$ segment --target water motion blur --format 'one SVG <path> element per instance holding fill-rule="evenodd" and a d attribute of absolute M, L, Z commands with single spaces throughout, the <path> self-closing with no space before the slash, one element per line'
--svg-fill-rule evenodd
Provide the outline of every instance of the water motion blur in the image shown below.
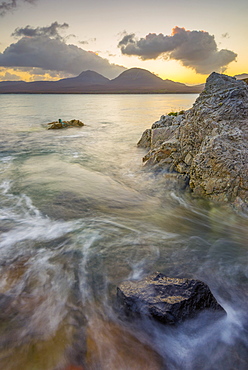
<path fill-rule="evenodd" d="M 182 192 L 166 182 L 164 173 L 145 170 L 142 166 L 144 151 L 135 146 L 142 132 L 163 114 L 191 107 L 197 95 L 12 95 L 1 96 L 2 116 L 0 147 L 0 250 L 0 368 L 9 370 L 130 369 L 240 369 L 248 369 L 248 326 L 247 313 L 248 284 L 247 215 L 235 213 L 231 208 L 192 198 L 190 192 Z M 208 284 L 219 303 L 225 308 L 227 315 L 216 320 L 206 311 L 176 327 L 167 327 L 147 319 L 127 324 L 115 309 L 116 288 L 123 280 L 139 278 L 156 270 L 173 277 L 197 278 Z M 64 120 L 76 118 L 84 121 L 85 127 L 46 131 L 44 125 L 59 116 Z"/>

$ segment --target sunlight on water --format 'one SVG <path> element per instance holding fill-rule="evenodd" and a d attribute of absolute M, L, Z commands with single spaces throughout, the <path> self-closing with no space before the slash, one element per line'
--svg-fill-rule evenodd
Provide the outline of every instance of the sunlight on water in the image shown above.
<path fill-rule="evenodd" d="M 166 174 L 149 172 L 142 168 L 143 150 L 136 148 L 136 144 L 144 130 L 162 115 L 169 112 L 189 108 L 197 97 L 190 95 L 153 95 L 55 96 L 12 95 L 0 97 L 6 124 L 0 140 L 0 368 L 5 370 L 154 370 L 234 370 L 246 370 L 248 365 L 248 322 L 247 317 L 248 283 L 248 220 L 247 215 L 238 214 L 225 205 L 216 205 L 203 200 L 193 198 L 189 192 L 183 192 L 165 182 Z M 156 270 L 172 277 L 184 277 L 200 279 L 207 283 L 218 301 L 225 308 L 226 316 L 220 316 L 205 312 L 174 327 L 162 325 L 147 318 L 126 322 L 116 307 L 116 288 L 124 280 L 141 278 Z M 47 131 L 44 124 L 55 120 L 58 116 L 64 119 L 78 118 L 85 122 L 85 127 L 65 130 Z"/>

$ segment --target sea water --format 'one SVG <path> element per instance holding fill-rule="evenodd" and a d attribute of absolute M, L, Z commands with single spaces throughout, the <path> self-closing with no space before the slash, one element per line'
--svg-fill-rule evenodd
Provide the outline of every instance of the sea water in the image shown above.
<path fill-rule="evenodd" d="M 189 192 L 181 191 L 166 181 L 166 174 L 146 169 L 142 164 L 142 158 L 146 152 L 136 146 L 142 132 L 163 114 L 190 108 L 198 95 L 26 95 L 1 95 L 0 178 L 0 368 L 6 370 L 71 370 L 76 369 L 103 370 L 170 369 L 240 370 L 248 368 L 248 319 L 247 315 L 248 283 L 247 215 L 237 213 L 228 207 L 193 198 Z M 206 312 L 176 327 L 166 327 L 148 319 L 141 322 L 126 322 L 115 308 L 116 288 L 124 280 L 141 278 L 156 270 L 172 277 L 197 278 L 207 283 L 218 301 L 227 312 L 226 316 L 216 319 Z M 46 123 L 59 120 L 79 119 L 85 123 L 84 127 L 59 130 L 47 130 Z"/>

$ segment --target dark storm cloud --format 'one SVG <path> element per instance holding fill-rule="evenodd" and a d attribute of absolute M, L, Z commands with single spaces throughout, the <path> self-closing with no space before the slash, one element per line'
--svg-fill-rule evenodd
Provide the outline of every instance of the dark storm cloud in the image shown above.
<path fill-rule="evenodd" d="M 17 7 L 17 5 L 21 2 L 34 3 L 37 1 L 35 0 L 13 0 L 11 1 L 4 1 L 0 3 L 0 16 L 3 16 L 8 12 L 12 10 Z"/>
<path fill-rule="evenodd" d="M 206 74 L 210 73 L 213 71 L 224 71 L 229 63 L 235 60 L 237 56 L 234 52 L 226 49 L 218 50 L 214 37 L 207 32 L 203 31 L 190 31 L 176 26 L 173 30 L 171 35 L 155 34 L 149 34 L 144 38 L 137 39 L 134 34 L 125 35 L 119 43 L 118 45 L 121 49 L 122 53 L 128 55 L 134 55 L 138 56 L 143 60 L 152 59 L 156 59 L 160 57 L 177 60 L 181 62 L 186 67 L 194 69 L 197 73 Z"/>
<path fill-rule="evenodd" d="M 29 26 L 19 30 L 20 35 L 28 34 L 30 30 L 35 30 L 34 35 L 23 36 L 22 38 L 5 49 L 3 53 L 0 53 L 0 66 L 7 67 L 29 67 L 31 72 L 33 67 L 49 71 L 58 71 L 75 75 L 77 75 L 83 71 L 88 69 L 93 70 L 109 78 L 113 78 L 125 70 L 124 67 L 112 64 L 106 59 L 102 58 L 94 53 L 83 50 L 83 49 L 71 44 L 67 45 L 62 38 L 57 37 L 57 31 L 64 25 L 58 25 L 56 21 L 49 27 L 33 29 Z M 52 27 L 55 23 L 56 26 Z"/>
<path fill-rule="evenodd" d="M 60 38 L 59 31 L 65 29 L 69 28 L 69 25 L 66 23 L 60 24 L 57 22 L 53 22 L 50 26 L 44 27 L 39 27 L 33 28 L 28 25 L 26 27 L 22 28 L 16 28 L 14 32 L 13 31 L 12 36 L 19 37 L 25 36 L 29 37 L 42 36 L 46 36 Z"/>

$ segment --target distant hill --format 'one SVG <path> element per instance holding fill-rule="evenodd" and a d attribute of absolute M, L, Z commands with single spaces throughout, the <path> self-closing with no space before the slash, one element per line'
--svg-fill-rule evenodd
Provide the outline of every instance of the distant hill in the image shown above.
<path fill-rule="evenodd" d="M 114 90 L 115 89 L 121 90 L 125 92 L 130 91 L 134 91 L 141 92 L 139 91 L 147 92 L 154 91 L 166 93 L 189 92 L 192 90 L 196 91 L 195 87 L 190 87 L 184 84 L 176 82 L 169 80 L 165 80 L 155 75 L 147 70 L 138 68 L 132 68 L 123 72 L 117 77 L 109 82 L 109 88 Z"/>
<path fill-rule="evenodd" d="M 138 68 L 132 68 L 123 72 L 117 77 L 114 79 L 110 81 L 110 85 L 113 86 L 118 86 L 130 88 L 142 88 L 159 87 L 163 86 L 164 80 L 157 76 L 147 70 Z"/>
<path fill-rule="evenodd" d="M 145 69 L 136 68 L 132 68 L 121 73 L 117 78 L 110 80 L 96 72 L 88 70 L 83 72 L 77 77 L 62 79 L 58 81 L 36 81 L 32 82 L 18 81 L 6 81 L 0 82 L 0 93 L 198 93 L 202 91 L 203 87 L 202 85 L 188 86 L 182 83 L 176 82 L 169 80 L 164 80 Z"/>
<path fill-rule="evenodd" d="M 234 77 L 238 80 L 242 80 L 248 84 L 248 73 L 242 73 L 244 74 L 235 75 Z"/>
<path fill-rule="evenodd" d="M 248 73 L 242 73 L 244 74 L 235 75 L 234 77 L 239 80 L 242 79 L 240 80 L 247 79 L 248 77 Z"/>
<path fill-rule="evenodd" d="M 79 75 L 77 77 L 71 78 L 62 79 L 58 81 L 56 86 L 64 88 L 75 88 L 75 90 L 78 86 L 79 88 L 89 86 L 101 85 L 105 85 L 110 81 L 109 79 L 94 71 L 89 70 L 83 72 Z"/>

